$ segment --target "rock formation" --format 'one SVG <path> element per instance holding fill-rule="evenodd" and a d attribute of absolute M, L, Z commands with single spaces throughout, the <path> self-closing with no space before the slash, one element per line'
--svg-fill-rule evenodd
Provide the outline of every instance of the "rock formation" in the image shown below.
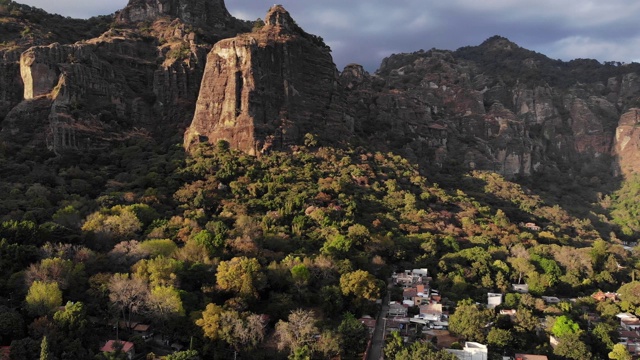
<path fill-rule="evenodd" d="M 235 148 L 255 155 L 270 149 L 300 143 L 305 133 L 313 133 L 327 140 L 339 140 L 351 133 L 350 116 L 344 113 L 344 100 L 338 84 L 337 72 L 328 49 L 320 39 L 306 33 L 298 27 L 287 11 L 281 6 L 273 6 L 268 13 L 263 27 L 251 33 L 224 40 L 216 44 L 209 55 L 193 121 L 185 136 L 185 146 L 190 146 L 193 142 L 226 140 Z"/>
<path fill-rule="evenodd" d="M 533 52 L 523 49 L 503 38 L 493 37 L 478 47 L 463 48 L 455 52 L 435 50 L 393 55 L 383 61 L 379 70 L 372 76 L 357 65 L 348 65 L 341 74 L 341 83 L 345 90 L 348 106 L 354 110 L 354 121 L 357 134 L 418 161 L 430 168 L 456 165 L 468 169 L 483 169 L 496 171 L 508 177 L 533 175 L 537 171 L 549 170 L 581 172 L 595 161 L 609 162 L 612 155 L 617 155 L 624 166 L 619 170 L 626 174 L 633 168 L 640 169 L 639 162 L 630 161 L 630 151 L 622 152 L 622 144 L 634 138 L 628 125 L 629 112 L 621 120 L 615 150 L 614 141 L 618 120 L 638 95 L 638 81 L 633 66 L 628 68 L 577 62 L 569 64 L 555 61 Z M 597 78 L 590 78 L 578 70 L 583 65 L 588 68 L 596 66 L 601 70 Z"/>
<path fill-rule="evenodd" d="M 120 23 L 136 23 L 146 21 L 153 21 L 162 16 L 167 16 L 171 18 L 178 18 L 187 23 L 199 26 L 208 26 L 220 29 L 231 27 L 238 21 L 230 15 L 225 6 L 224 0 L 130 0 L 128 5 L 116 14 L 116 21 Z"/>
<path fill-rule="evenodd" d="M 10 146 L 20 147 L 29 143 L 35 147 L 45 145 L 56 154 L 67 150 L 96 149 L 114 145 L 126 138 L 143 134 L 170 136 L 185 128 L 192 119 L 194 106 L 198 95 L 206 56 L 212 45 L 212 41 L 247 29 L 247 25 L 230 16 L 222 1 L 147 2 L 131 0 L 128 6 L 118 14 L 116 25 L 99 36 L 69 44 L 55 43 L 31 47 L 17 56 L 15 52 L 7 52 L 0 71 L 2 83 L 20 82 L 20 86 L 0 93 L 0 112 L 5 108 L 0 136 Z M 138 16 L 140 7 L 148 10 L 145 16 Z M 206 31 L 196 27 L 202 23 Z M 224 28 L 217 32 L 216 27 Z"/>
<path fill-rule="evenodd" d="M 492 37 L 482 44 L 451 51 L 432 50 L 390 55 L 372 75 L 355 63 L 338 73 L 323 39 L 303 31 L 280 5 L 270 8 L 262 28 L 231 17 L 222 0 L 130 0 L 127 6 L 113 16 L 81 20 L 68 19 L 12 2 L 11 9 L 0 7 L 0 145 L 12 152 L 27 148 L 51 150 L 51 154 L 107 148 L 134 136 L 155 136 L 160 139 L 183 135 L 187 149 L 197 142 L 225 140 L 236 148 L 253 155 L 302 143 L 306 133 L 313 134 L 323 145 L 345 143 L 353 138 L 377 150 L 398 152 L 432 172 L 456 169 L 491 169 L 512 178 L 550 171 L 595 178 L 600 170 L 625 175 L 640 172 L 637 110 L 640 106 L 640 64 L 601 64 L 593 60 L 558 61 L 522 48 L 502 37 Z"/>

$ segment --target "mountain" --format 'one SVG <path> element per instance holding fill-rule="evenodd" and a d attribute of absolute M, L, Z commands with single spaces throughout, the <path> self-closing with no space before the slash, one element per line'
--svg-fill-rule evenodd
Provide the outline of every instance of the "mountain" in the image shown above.
<path fill-rule="evenodd" d="M 454 165 L 462 169 L 482 169 L 495 171 L 509 177 L 530 176 L 538 172 L 588 173 L 596 168 L 609 174 L 632 174 L 638 170 L 633 121 L 640 88 L 637 64 L 620 66 L 581 59 L 565 63 L 525 49 L 500 36 L 492 37 L 480 45 L 451 51 L 433 50 L 388 56 L 373 75 L 354 64 L 338 72 L 322 39 L 303 31 L 282 7 L 274 6 L 267 15 L 265 24 L 250 30 L 251 24 L 231 17 L 223 1 L 173 0 L 134 0 L 114 15 L 106 32 L 94 37 L 88 30 L 99 21 L 106 27 L 110 19 L 68 20 L 17 5 L 23 14 L 5 10 L 5 27 L 12 29 L 13 38 L 2 47 L 1 139 L 16 149 L 46 147 L 55 154 L 92 148 L 106 148 L 125 138 L 140 136 L 168 136 L 187 130 L 184 142 L 188 148 L 193 142 L 227 140 L 235 147 L 253 155 L 301 143 L 306 134 L 313 134 L 326 143 L 362 142 L 398 152 L 433 170 Z M 56 22 L 28 20 L 35 17 L 50 17 L 77 29 L 64 37 L 43 25 Z"/>
<path fill-rule="evenodd" d="M 171 351 L 156 339 L 172 339 L 171 346 L 190 349 L 167 357 L 220 359 L 361 358 L 371 318 L 356 319 L 362 315 L 377 316 L 379 297 L 403 303 L 405 290 L 385 284 L 394 272 L 417 268 L 421 278 L 427 268 L 433 303 L 426 310 L 453 309 L 451 331 L 462 340 L 488 341 L 492 357 L 523 352 L 586 358 L 606 358 L 614 346 L 621 312 L 638 312 L 640 287 L 635 280 L 639 248 L 630 247 L 640 234 L 637 124 L 640 120 L 638 64 L 599 63 L 593 60 L 557 61 L 523 48 L 500 36 L 454 51 L 436 50 L 389 55 L 374 74 L 354 63 L 338 71 L 322 38 L 304 31 L 282 6 L 272 5 L 263 21 L 248 22 L 231 17 L 222 0 L 133 0 L 115 15 L 83 20 L 68 19 L 5 0 L 0 2 L 0 274 L 0 349 L 14 359 L 33 359 L 40 354 L 62 359 L 110 359 L 97 351 L 115 337 L 133 344 L 138 355 Z M 451 358 L 451 354 L 435 353 L 430 341 L 405 348 L 397 332 L 387 337 L 386 355 Z M 561 337 L 554 351 L 545 334 L 557 327 L 540 324 L 539 318 L 560 319 L 576 333 Z M 489 293 L 504 294 L 504 306 L 518 310 L 512 319 L 480 307 Z M 121 318 L 152 325 L 156 336 L 146 339 L 125 326 L 116 331 L 112 322 Z M 526 282 L 530 294 L 516 294 L 511 284 Z M 424 336 L 412 325 L 403 329 L 410 339 Z M 546 304 L 543 295 L 568 299 Z M 298 341 L 292 329 L 307 334 Z"/>
<path fill-rule="evenodd" d="M 10 24 L 18 30 L 22 27 L 22 35 L 0 47 L 1 57 L 0 72 L 3 92 L 0 96 L 2 124 L 0 136 L 11 150 L 19 153 L 32 149 L 47 149 L 51 154 L 111 148 L 124 139 L 145 136 L 172 136 L 185 128 L 192 119 L 207 54 L 216 41 L 249 30 L 249 24 L 231 17 L 222 2 L 182 1 L 132 1 L 114 16 L 99 19 L 105 24 L 103 33 L 92 36 L 88 33 L 80 34 L 81 30 L 91 28 L 98 20 L 70 20 L 54 17 L 64 27 L 77 26 L 77 30 L 66 37 L 57 36 L 56 22 L 31 19 L 40 11 L 11 3 L 11 8 L 5 9 L 5 24 Z"/>

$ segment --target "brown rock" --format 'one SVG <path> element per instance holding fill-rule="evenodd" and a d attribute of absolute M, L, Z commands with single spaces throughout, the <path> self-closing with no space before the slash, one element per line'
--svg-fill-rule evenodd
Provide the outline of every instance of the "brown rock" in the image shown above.
<path fill-rule="evenodd" d="M 337 73 L 328 49 L 319 38 L 308 34 L 298 27 L 283 6 L 273 6 L 265 18 L 265 26 L 259 30 L 217 43 L 209 54 L 193 121 L 185 135 L 185 147 L 202 140 L 214 143 L 220 140 L 227 140 L 232 147 L 253 154 L 260 154 L 272 148 L 283 148 L 293 144 L 300 144 L 305 133 L 314 133 L 325 141 L 339 141 L 349 136 L 352 126 L 348 116 L 344 114 L 343 98 L 338 84 Z"/>
<path fill-rule="evenodd" d="M 116 14 L 116 22 L 123 23 L 133 23 L 145 21 L 152 21 L 162 16 L 168 16 L 171 18 L 179 18 L 187 23 L 202 26 L 208 26 L 216 28 L 224 28 L 238 22 L 229 13 L 225 5 L 224 0 L 130 0 L 127 6 Z"/>

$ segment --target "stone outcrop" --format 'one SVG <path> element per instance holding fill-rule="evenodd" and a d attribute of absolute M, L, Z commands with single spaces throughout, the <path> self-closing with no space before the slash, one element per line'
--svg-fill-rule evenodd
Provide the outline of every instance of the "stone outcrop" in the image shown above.
<path fill-rule="evenodd" d="M 212 46 L 210 42 L 245 29 L 245 25 L 236 26 L 237 20 L 230 16 L 222 1 L 202 1 L 156 3 L 131 1 L 127 9 L 131 11 L 144 3 L 151 7 L 160 4 L 162 10 L 154 22 L 151 12 L 144 27 L 134 26 L 115 27 L 96 37 L 70 44 L 53 43 L 48 45 L 34 46 L 6 61 L 0 69 L 0 82 L 21 85 L 0 89 L 0 111 L 4 110 L 0 138 L 10 146 L 30 145 L 46 147 L 56 153 L 69 150 L 99 149 L 114 145 L 130 136 L 147 135 L 172 136 L 187 127 L 192 118 L 204 68 L 206 55 Z M 207 27 L 206 32 L 196 26 L 201 21 L 190 16 L 197 13 L 202 15 Z M 214 28 L 220 19 L 231 21 L 219 32 Z M 15 143 L 18 138 L 24 139 L 21 144 Z M 187 20 L 173 16 L 184 15 Z"/>
<path fill-rule="evenodd" d="M 640 173 L 640 108 L 631 108 L 621 116 L 615 135 L 615 144 L 614 153 L 617 159 L 617 167 L 616 169 L 619 174 L 630 175 Z"/>
<path fill-rule="evenodd" d="M 232 26 L 237 20 L 232 17 L 226 8 L 224 0 L 130 0 L 127 6 L 123 9 L 116 13 L 116 21 L 120 23 L 133 23 L 149 21 L 153 21 L 160 17 L 165 16 L 172 18 L 178 18 L 187 23 L 199 26 L 207 26 L 222 29 Z"/>
<path fill-rule="evenodd" d="M 185 136 L 185 145 L 189 148 L 194 142 L 226 140 L 235 148 L 251 154 L 260 154 L 272 148 L 279 148 L 300 143 L 305 133 L 312 133 L 327 141 L 338 141 L 349 136 L 352 129 L 349 115 L 344 113 L 344 100 L 338 83 L 337 72 L 328 49 L 319 38 L 309 35 L 299 28 L 283 7 L 275 6 L 269 10 L 263 27 L 251 33 L 218 42 L 209 54 L 193 121 Z"/>
<path fill-rule="evenodd" d="M 520 47 L 504 38 L 494 36 L 480 45 L 451 51 L 434 50 L 388 56 L 374 74 L 353 63 L 339 73 L 323 40 L 302 30 L 281 6 L 271 7 L 262 27 L 257 24 L 251 33 L 249 23 L 231 17 L 222 0 L 130 0 L 128 6 L 111 17 L 82 20 L 65 19 L 23 6 L 18 10 L 30 13 L 38 22 L 0 12 L 0 88 L 0 142 L 10 151 L 29 146 L 37 149 L 46 146 L 54 152 L 107 148 L 133 135 L 155 136 L 163 139 L 184 132 L 184 143 L 187 148 L 198 142 L 225 140 L 238 149 L 254 155 L 303 143 L 306 133 L 311 133 L 323 144 L 342 144 L 354 138 L 378 150 L 397 152 L 433 171 L 447 171 L 451 168 L 495 170 L 509 177 L 528 176 L 547 171 L 593 177 L 604 168 L 626 176 L 640 171 L 637 109 L 640 103 L 640 64 L 601 64 L 593 60 L 557 61 Z"/>
<path fill-rule="evenodd" d="M 630 127 L 620 130 L 618 119 L 640 91 L 638 79 L 633 67 L 606 68 L 600 64 L 601 72 L 618 75 L 600 80 L 584 77 L 570 66 L 578 68 L 584 64 L 560 64 L 541 55 L 523 49 L 503 38 L 496 37 L 475 48 L 465 48 L 455 52 L 435 50 L 393 55 L 383 61 L 379 70 L 371 75 L 355 64 L 347 66 L 341 74 L 341 84 L 345 90 L 348 107 L 354 110 L 354 127 L 357 134 L 380 146 L 400 152 L 432 169 L 456 165 L 468 169 L 482 169 L 496 171 L 508 177 L 533 175 L 537 171 L 583 171 L 596 161 L 609 162 L 612 155 L 617 156 L 623 166 L 622 173 L 628 173 L 630 168 L 640 169 L 640 162 L 631 160 L 631 151 L 623 152 L 621 146 L 635 138 Z M 567 68 L 566 72 L 557 70 L 560 65 Z M 617 144 L 614 150 L 617 126 Z"/>

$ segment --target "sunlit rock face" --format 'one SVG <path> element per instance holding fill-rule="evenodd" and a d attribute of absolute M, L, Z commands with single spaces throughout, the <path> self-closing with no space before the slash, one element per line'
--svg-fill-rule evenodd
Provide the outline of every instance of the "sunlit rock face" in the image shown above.
<path fill-rule="evenodd" d="M 351 117 L 344 111 L 344 97 L 338 84 L 338 75 L 329 50 L 320 39 L 301 30 L 282 6 L 274 6 L 268 11 L 264 26 L 252 32 L 218 42 L 209 54 L 193 121 L 185 136 L 185 143 L 187 147 L 200 141 L 216 142 L 220 140 L 228 141 L 232 147 L 253 154 L 260 154 L 273 148 L 284 148 L 290 145 L 301 143 L 305 134 L 310 133 L 330 142 L 336 142 L 349 137 L 352 129 Z"/>

